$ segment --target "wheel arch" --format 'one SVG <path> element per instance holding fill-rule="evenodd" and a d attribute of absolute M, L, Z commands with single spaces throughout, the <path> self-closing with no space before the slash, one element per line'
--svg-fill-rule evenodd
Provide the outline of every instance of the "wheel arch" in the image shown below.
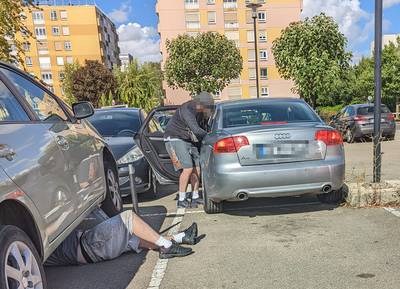
<path fill-rule="evenodd" d="M 11 225 L 17 227 L 26 233 L 33 243 L 37 250 L 42 261 L 44 257 L 44 251 L 42 239 L 37 225 L 31 212 L 27 209 L 25 205 L 20 202 L 16 200 L 4 200 L 0 205 L 0 225 Z"/>

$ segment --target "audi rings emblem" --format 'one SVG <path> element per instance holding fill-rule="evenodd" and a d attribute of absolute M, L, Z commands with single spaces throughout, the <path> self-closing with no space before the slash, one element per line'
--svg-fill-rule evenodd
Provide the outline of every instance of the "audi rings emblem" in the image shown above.
<path fill-rule="evenodd" d="M 284 140 L 289 139 L 291 138 L 291 134 L 289 133 L 278 133 L 274 134 L 275 141 L 276 140 Z"/>

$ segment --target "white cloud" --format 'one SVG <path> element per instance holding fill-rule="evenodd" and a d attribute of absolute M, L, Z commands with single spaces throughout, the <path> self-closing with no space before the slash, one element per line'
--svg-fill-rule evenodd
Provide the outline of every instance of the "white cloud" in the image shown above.
<path fill-rule="evenodd" d="M 158 38 L 158 34 L 155 28 L 151 27 L 143 27 L 137 23 L 128 23 L 120 26 L 117 30 L 119 37 L 119 46 L 121 50 L 121 53 L 130 53 L 135 58 L 139 59 L 140 62 L 152 61 L 153 62 L 160 62 L 162 58 L 160 52 L 160 43 Z"/>
<path fill-rule="evenodd" d="M 122 3 L 120 7 L 117 9 L 113 9 L 108 15 L 112 21 L 116 22 L 117 23 L 121 23 L 125 22 L 129 20 L 129 14 L 131 13 L 132 9 L 132 8 L 129 4 L 129 2 L 124 2 L 126 3 Z"/>
<path fill-rule="evenodd" d="M 395 5 L 400 4 L 400 0 L 384 0 L 383 3 L 384 8 L 388 8 Z"/>

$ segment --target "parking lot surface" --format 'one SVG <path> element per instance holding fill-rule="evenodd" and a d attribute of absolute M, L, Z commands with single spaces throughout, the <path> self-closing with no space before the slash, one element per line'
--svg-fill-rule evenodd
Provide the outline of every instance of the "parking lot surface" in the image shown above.
<path fill-rule="evenodd" d="M 194 247 L 195 253 L 189 257 L 169 260 L 167 266 L 161 273 L 160 286 L 150 286 L 153 272 L 158 260 L 158 254 L 154 252 L 143 252 L 139 254 L 127 254 L 113 261 L 77 267 L 46 268 L 50 289 L 84 289 L 194 288 L 352 288 L 398 288 L 400 281 L 398 270 L 400 266 L 400 252 L 398 248 L 400 217 L 400 210 L 389 211 L 381 208 L 373 209 L 355 209 L 322 205 L 313 197 L 305 196 L 296 198 L 258 199 L 228 205 L 226 213 L 218 215 L 206 215 L 200 208 L 187 210 L 183 217 L 181 228 L 185 228 L 193 222 L 197 222 L 201 233 L 207 234 L 205 238 Z M 158 199 L 153 200 L 141 195 L 141 215 L 155 228 L 161 231 L 169 228 L 176 216 L 174 187 L 163 188 Z M 361 177 L 370 178 L 372 162 L 370 158 L 372 143 L 358 143 L 346 144 L 347 164 L 347 181 L 357 181 Z M 398 136 L 396 141 L 383 143 L 384 161 L 383 173 L 384 179 L 399 179 L 400 141 Z"/>

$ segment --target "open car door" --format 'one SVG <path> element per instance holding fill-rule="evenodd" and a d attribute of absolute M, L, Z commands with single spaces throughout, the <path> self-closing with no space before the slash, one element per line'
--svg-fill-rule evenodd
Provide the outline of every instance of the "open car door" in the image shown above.
<path fill-rule="evenodd" d="M 135 138 L 136 143 L 139 147 L 155 173 L 160 184 L 178 183 L 180 173 L 175 171 L 171 160 L 165 146 L 164 138 L 164 134 L 167 123 L 172 117 L 179 106 L 166 106 L 153 109 L 146 118 L 141 128 Z"/>

